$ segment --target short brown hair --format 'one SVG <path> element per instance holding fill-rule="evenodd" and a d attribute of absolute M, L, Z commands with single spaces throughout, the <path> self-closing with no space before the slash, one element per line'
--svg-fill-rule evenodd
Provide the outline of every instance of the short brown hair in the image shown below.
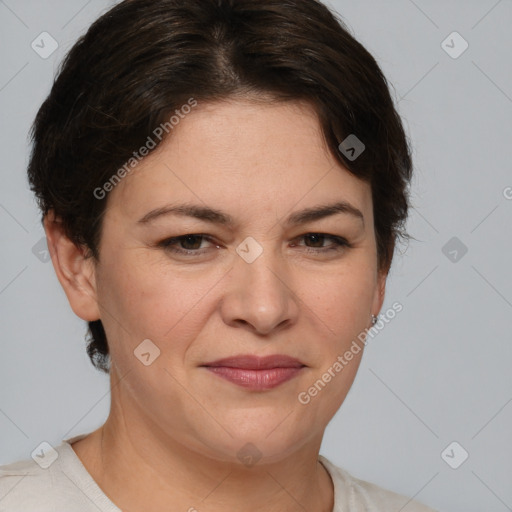
<path fill-rule="evenodd" d="M 315 108 L 324 136 L 333 155 L 353 174 L 371 184 L 379 270 L 389 271 L 397 237 L 408 237 L 404 230 L 408 209 L 408 186 L 413 172 L 409 144 L 389 92 L 387 81 L 373 57 L 350 33 L 340 18 L 317 0 L 125 0 L 100 17 L 75 44 L 62 63 L 50 93 L 38 112 L 31 131 L 33 145 L 28 171 L 29 180 L 44 218 L 51 209 L 60 218 L 69 238 L 99 260 L 98 250 L 106 199 L 98 199 L 93 191 L 104 184 L 172 113 L 192 97 L 199 101 L 214 101 L 240 95 L 269 97 L 274 101 L 307 100 Z M 95 368 L 109 372 L 109 348 L 101 320 L 89 322 L 88 354 Z M 366 145 L 363 153 L 353 161 L 339 150 L 340 143 L 352 133 Z"/>

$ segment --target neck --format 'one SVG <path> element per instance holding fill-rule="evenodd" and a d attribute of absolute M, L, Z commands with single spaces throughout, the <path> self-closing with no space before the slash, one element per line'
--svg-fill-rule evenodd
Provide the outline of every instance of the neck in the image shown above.
<path fill-rule="evenodd" d="M 113 395 L 110 415 L 103 426 L 86 438 L 73 444 L 73 448 L 92 477 L 116 506 L 126 512 L 142 511 L 153 512 L 169 509 L 196 512 L 206 510 L 213 512 L 247 509 L 249 503 L 251 509 L 266 512 L 289 512 L 301 509 L 313 512 L 332 512 L 334 504 L 334 494 L 332 480 L 318 458 L 321 439 L 315 439 L 277 462 L 267 463 L 259 462 L 250 466 L 209 457 L 159 429 L 156 425 L 141 419 L 143 414 L 133 415 L 133 407 L 126 408 L 132 412 L 128 418 Z"/>

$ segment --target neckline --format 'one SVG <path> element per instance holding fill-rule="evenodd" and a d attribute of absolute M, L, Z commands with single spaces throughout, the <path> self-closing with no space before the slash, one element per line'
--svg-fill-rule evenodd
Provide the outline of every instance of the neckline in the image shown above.
<path fill-rule="evenodd" d="M 82 439 L 91 433 L 85 433 L 70 438 L 64 439 L 61 444 L 60 449 L 62 457 L 59 458 L 61 467 L 63 471 L 84 494 L 103 512 L 122 512 L 122 510 L 114 504 L 88 471 L 72 447 L 73 443 Z"/>
<path fill-rule="evenodd" d="M 334 474 L 336 468 L 330 462 L 330 461 L 323 456 L 319 454 L 318 456 L 318 460 L 325 469 L 331 481 L 333 492 L 333 505 L 332 512 L 337 512 L 338 505 L 339 493 L 335 479 Z"/>
<path fill-rule="evenodd" d="M 69 438 L 63 439 L 61 446 L 62 451 L 65 456 L 61 458 L 61 467 L 66 470 L 66 475 L 71 478 L 77 487 L 90 498 L 95 500 L 94 503 L 102 507 L 102 511 L 107 512 L 121 512 L 123 511 L 112 502 L 94 479 L 82 462 L 72 447 L 73 443 L 82 439 L 91 433 L 84 433 Z M 334 476 L 335 469 L 331 462 L 322 455 L 319 454 L 317 459 L 326 471 L 330 479 L 333 491 L 333 505 L 332 512 L 337 512 L 338 492 Z"/>

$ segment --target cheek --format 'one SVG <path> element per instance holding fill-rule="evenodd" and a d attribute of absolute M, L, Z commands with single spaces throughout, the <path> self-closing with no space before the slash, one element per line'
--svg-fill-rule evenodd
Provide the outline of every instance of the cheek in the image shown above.
<path fill-rule="evenodd" d="M 318 363 L 301 396 L 309 401 L 305 411 L 317 424 L 319 429 L 327 417 L 332 418 L 347 396 L 357 373 L 365 346 L 358 340 L 358 336 L 368 328 L 375 284 L 372 267 L 353 266 L 331 274 L 328 278 L 318 279 L 304 288 L 307 292 L 303 314 L 319 318 L 321 322 L 314 322 L 327 334 L 315 340 L 319 356 Z"/>
<path fill-rule="evenodd" d="M 370 266 L 349 266 L 314 280 L 308 280 L 304 287 L 305 304 L 330 328 L 331 332 L 338 334 L 344 339 L 348 336 L 353 336 L 355 332 L 366 327 L 370 319 L 370 311 L 375 291 L 374 269 Z"/>
<path fill-rule="evenodd" d="M 120 259 L 115 266 L 111 265 L 108 272 L 104 272 L 101 281 L 100 301 L 104 311 L 105 325 L 117 333 L 112 339 L 123 339 L 123 346 L 133 350 L 143 339 L 150 339 L 163 351 L 172 340 L 174 350 L 178 349 L 180 344 L 187 345 L 201 328 L 202 320 L 209 310 L 208 292 L 223 275 L 205 275 L 158 266 L 153 262 L 131 261 Z"/>

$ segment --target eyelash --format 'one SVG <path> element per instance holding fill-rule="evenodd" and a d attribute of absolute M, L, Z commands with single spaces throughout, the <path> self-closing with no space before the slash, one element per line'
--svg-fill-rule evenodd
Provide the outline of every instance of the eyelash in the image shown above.
<path fill-rule="evenodd" d="M 211 243 L 214 243 L 209 235 L 201 234 L 189 234 L 167 239 L 157 244 L 160 247 L 171 252 L 187 256 L 195 256 L 204 254 L 205 250 L 190 250 L 178 248 L 175 245 L 189 237 L 199 237 Z M 333 251 L 339 252 L 345 248 L 349 248 L 353 246 L 344 238 L 323 233 L 310 232 L 300 236 L 297 238 L 302 238 L 313 235 L 318 235 L 322 236 L 324 240 L 331 240 L 335 244 L 325 247 L 315 248 L 307 247 L 305 252 L 317 254 L 327 253 Z"/>

